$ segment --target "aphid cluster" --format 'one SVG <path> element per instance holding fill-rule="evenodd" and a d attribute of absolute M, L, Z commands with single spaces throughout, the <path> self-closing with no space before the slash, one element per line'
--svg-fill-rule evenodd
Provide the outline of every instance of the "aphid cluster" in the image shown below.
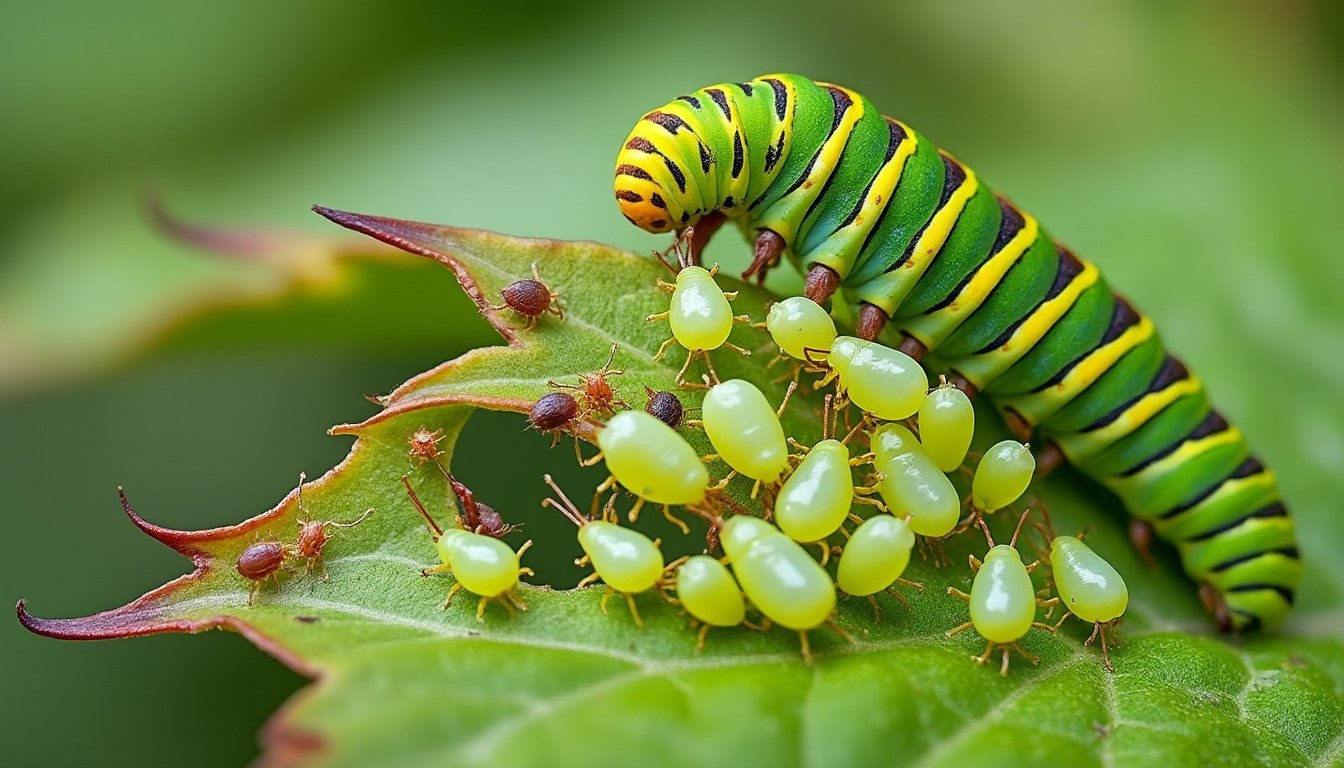
<path fill-rule="evenodd" d="M 553 416 L 545 394 L 528 418 L 539 431 L 561 429 L 580 414 L 606 418 L 593 424 L 599 453 L 583 461 L 584 465 L 604 464 L 610 475 L 595 491 L 591 512 L 584 513 L 547 474 L 553 496 L 546 501 L 576 524 L 583 556 L 578 562 L 594 569 L 580 584 L 604 581 L 603 611 L 612 594 L 623 595 L 637 624 L 642 626 L 634 596 L 651 591 L 677 602 L 700 627 L 697 648 L 711 627 L 779 625 L 799 633 L 805 658 L 811 659 L 808 631 L 827 625 L 847 636 L 834 621 L 838 594 L 868 598 L 878 618 L 877 593 L 886 591 L 905 602 L 896 585 L 923 586 L 902 578 L 920 539 L 937 554 L 944 539 L 978 525 L 988 533 L 983 517 L 1018 502 L 1031 481 L 1035 463 L 1027 446 L 1010 440 L 994 446 L 982 457 L 970 456 L 975 414 L 967 395 L 944 380 L 931 389 L 923 367 L 906 353 L 869 340 L 839 335 L 828 312 L 804 297 L 773 304 L 763 324 L 783 359 L 793 361 L 792 381 L 776 403 L 748 380 L 719 378 L 708 354 L 726 343 L 733 324 L 747 318 L 734 317 L 712 271 L 693 266 L 681 242 L 677 242 L 677 284 L 659 283 L 672 294 L 669 311 L 649 318 L 672 320 L 673 338 L 690 352 L 675 380 L 680 387 L 705 388 L 698 419 L 685 420 L 685 405 L 676 393 L 647 390 L 644 409 L 626 406 L 608 385 L 615 351 L 602 368 L 567 387 L 577 395 Z M 1013 648 L 1026 630 L 985 614 L 976 595 L 1005 586 L 1031 605 L 1029 627 L 1035 623 L 1036 591 L 1015 549 L 991 546 L 986 568 L 968 597 L 973 607 L 971 622 L 991 643 L 981 662 L 996 648 Z M 621 524 L 615 506 L 619 490 L 634 497 L 627 518 L 634 523 L 645 504 L 655 504 L 685 532 L 690 528 L 671 511 L 679 506 L 710 522 L 709 551 L 721 544 L 723 559 L 707 554 L 666 562 L 659 542 Z M 816 388 L 834 386 L 821 417 L 824 439 L 806 446 L 787 434 L 781 419 L 803 372 L 817 373 Z M 751 481 L 751 498 L 761 498 L 765 519 L 743 514 L 725 490 L 738 475 Z M 714 452 L 701 457 L 680 430 L 703 430 Z M 686 370 L 694 357 L 705 358 L 704 385 L 689 382 Z M 969 475 L 969 493 L 960 492 L 949 475 Z M 709 469 L 719 462 L 726 469 L 715 477 Z"/>
<path fill-rule="evenodd" d="M 237 572 L 248 581 L 247 605 L 252 605 L 256 595 L 268 580 L 278 585 L 281 574 L 287 571 L 286 564 L 292 560 L 303 560 L 305 574 L 311 574 L 320 567 L 323 582 L 329 580 L 323 559 L 323 553 L 332 536 L 331 529 L 352 527 L 362 522 L 376 510 L 369 508 L 355 520 L 348 522 L 322 521 L 301 517 L 298 521 L 299 530 L 294 541 L 290 543 L 269 539 L 253 542 L 240 553 L 235 565 Z M 300 513 L 307 514 L 303 504 L 303 487 L 307 478 L 301 474 L 297 491 L 296 506 Z M 123 506 L 130 512 L 129 502 L 122 491 L 121 496 Z"/>
<path fill-rule="evenodd" d="M 604 466 L 610 476 L 595 488 L 590 511 L 583 512 L 548 474 L 543 477 L 553 495 L 544 502 L 576 524 L 580 566 L 592 566 L 580 587 L 600 580 L 607 588 L 599 604 L 604 613 L 612 595 L 622 595 L 637 626 L 644 626 L 635 597 L 650 592 L 679 605 L 698 627 L 697 649 L 712 627 L 786 628 L 798 634 L 805 660 L 812 662 L 810 631 L 826 626 L 850 639 L 837 623 L 836 604 L 843 595 L 865 598 L 879 620 L 878 594 L 886 591 L 905 604 L 897 586 L 924 587 L 903 577 L 917 548 L 941 562 L 944 540 L 978 526 L 990 546 L 982 559 L 970 558 L 975 574 L 969 593 L 948 590 L 970 604 L 970 620 L 948 632 L 949 637 L 972 627 L 988 641 L 979 663 L 1001 649 L 1005 673 L 1012 649 L 1035 661 L 1018 643 L 1032 627 L 1054 628 L 1037 620 L 1037 608 L 1064 604 L 1069 614 L 1093 623 L 1107 663 L 1115 624 L 1124 610 L 1123 580 L 1077 538 L 1048 536 L 1056 598 L 1042 599 L 1017 549 L 1018 532 L 1008 544 L 995 545 L 985 517 L 1017 505 L 1031 483 L 1036 463 L 1027 445 L 1007 439 L 980 455 L 970 453 L 976 418 L 968 395 L 944 379 L 931 389 L 923 366 L 908 353 L 867 339 L 839 334 L 827 310 L 801 296 L 773 304 L 761 326 L 793 369 L 777 400 L 746 379 L 720 379 L 709 355 L 721 347 L 747 351 L 727 341 L 735 324 L 749 318 L 734 315 L 711 270 L 694 265 L 688 238 L 676 242 L 676 283 L 658 283 L 671 294 L 668 311 L 647 318 L 670 320 L 673 336 L 658 352 L 677 342 L 689 352 L 670 392 L 645 387 L 643 405 L 630 405 L 616 388 L 616 344 L 601 367 L 568 383 L 553 380 L 528 413 L 529 425 L 541 432 L 590 437 L 600 451 L 580 463 Z M 441 527 L 421 502 L 408 476 L 402 478 L 408 498 L 428 525 L 441 562 L 421 573 L 451 573 L 456 580 L 443 605 L 463 589 L 478 596 L 477 619 L 493 599 L 510 609 L 526 607 L 516 594 L 523 568 L 517 559 L 531 542 L 516 552 L 499 538 L 512 529 L 442 465 L 439 433 L 422 429 L 409 436 L 407 452 L 415 471 L 432 463 L 462 508 L 453 526 Z M 633 524 L 646 504 L 653 504 L 686 534 L 691 528 L 672 511 L 677 506 L 709 523 L 706 553 L 666 561 L 660 542 L 622 523 L 616 504 L 624 492 L 633 499 L 624 516 Z M 827 389 L 820 417 L 822 440 L 803 444 L 787 433 L 783 416 L 798 386 Z M 752 516 L 727 491 L 737 476 L 750 481 L 750 497 L 760 499 L 763 515 Z M 677 388 L 701 389 L 698 418 L 691 419 Z M 702 430 L 713 452 L 702 456 L 685 435 Z M 698 357 L 705 363 L 703 384 L 689 380 L 689 366 Z"/>

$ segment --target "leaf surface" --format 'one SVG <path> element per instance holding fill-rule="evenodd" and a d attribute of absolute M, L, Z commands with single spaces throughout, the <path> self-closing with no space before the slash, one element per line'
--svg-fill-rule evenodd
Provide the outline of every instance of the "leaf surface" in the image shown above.
<path fill-rule="evenodd" d="M 408 464 L 407 439 L 416 429 L 443 430 L 444 463 L 450 463 L 467 419 L 477 409 L 525 412 L 549 385 L 599 368 L 616 345 L 614 386 L 630 407 L 643 407 L 645 386 L 669 390 L 682 358 L 652 359 L 668 328 L 643 319 L 667 305 L 654 280 L 665 273 L 657 262 L 594 244 L 519 239 L 481 232 L 323 210 L 337 222 L 446 265 L 510 345 L 479 349 L 413 378 L 388 396 L 377 416 L 332 430 L 356 439 L 345 462 L 304 488 L 302 511 L 293 492 L 273 509 L 236 526 L 200 532 L 168 531 L 131 516 L 145 532 L 194 560 L 195 571 L 117 610 L 81 619 L 38 619 L 19 606 L 20 619 L 34 632 L 68 638 L 98 638 L 225 627 L 234 630 L 319 682 L 286 706 L 266 731 L 268 758 L 274 763 L 341 765 L 619 765 L 643 755 L 662 763 L 961 765 L 993 755 L 995 764 L 1332 765 L 1344 756 L 1344 649 L 1337 638 L 1266 635 L 1233 640 L 1212 635 L 1189 583 L 1170 558 L 1147 570 L 1124 542 L 1121 510 L 1106 493 L 1065 470 L 1040 488 L 1062 530 L 1093 526 L 1089 541 L 1122 571 L 1130 585 L 1131 603 L 1112 675 L 1084 642 L 1090 629 L 1073 622 L 1054 637 L 1033 629 L 1023 645 L 1043 658 L 1036 668 L 1016 658 L 1006 678 L 967 660 L 983 646 L 971 631 L 949 640 L 942 633 L 966 620 L 965 605 L 945 595 L 946 586 L 969 589 L 966 553 L 983 553 L 985 542 L 968 533 L 949 547 L 950 568 L 917 559 L 908 575 L 929 587 L 911 594 L 909 612 L 884 595 L 880 622 L 863 599 L 842 599 L 839 622 L 855 639 L 814 631 L 815 667 L 802 664 L 792 633 L 715 630 L 700 654 L 684 616 L 649 594 L 636 599 L 648 626 L 638 630 L 617 599 L 606 617 L 597 608 L 603 590 L 523 587 L 529 610 L 513 620 L 493 604 L 480 624 L 468 594 L 439 609 L 451 579 L 420 577 L 435 549 L 400 486 L 405 472 L 441 520 L 453 506 L 438 469 Z M 293 540 L 299 518 L 348 521 L 370 506 L 378 511 L 361 526 L 338 531 L 324 552 L 329 581 L 297 571 L 246 606 L 247 583 L 233 569 L 240 551 L 261 538 Z M 567 316 L 526 331 L 511 312 L 490 310 L 504 284 L 530 275 L 533 262 L 566 304 Z M 776 402 L 783 394 L 763 332 L 742 326 L 731 340 L 758 353 L 747 359 L 723 350 L 713 358 L 720 376 L 752 379 Z M 785 414 L 786 431 L 806 443 L 820 438 L 819 399 L 803 388 Z M 500 511 L 538 534 L 537 549 L 578 554 L 572 535 L 540 537 L 545 512 Z M 703 548 L 702 526 L 685 538 L 648 511 L 639 526 L 664 534 L 668 556 Z M 735 309 L 761 319 L 769 295 L 724 278 L 724 287 L 741 290 Z M 536 487 L 550 466 L 520 466 L 498 456 L 502 471 Z M 550 456 L 555 466 L 575 461 L 563 443 Z M 750 504 L 748 486 L 739 479 L 731 487 L 739 503 Z M 1000 513 L 993 527 L 1005 539 L 1014 521 Z M 682 429 L 703 454 L 710 450 L 700 432 Z M 988 416 L 979 441 L 995 439 Z M 698 392 L 683 390 L 688 407 L 698 403 Z"/>

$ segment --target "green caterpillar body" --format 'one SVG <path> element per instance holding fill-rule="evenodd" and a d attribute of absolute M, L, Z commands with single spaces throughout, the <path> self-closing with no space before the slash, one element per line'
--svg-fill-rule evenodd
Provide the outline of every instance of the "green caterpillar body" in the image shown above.
<path fill-rule="evenodd" d="M 1095 267 L 1054 242 L 1034 218 L 995 194 L 971 170 L 896 119 L 884 117 L 859 93 L 793 75 L 768 75 L 746 83 L 709 86 L 648 113 L 636 125 L 616 159 L 615 194 L 623 215 L 649 232 L 679 231 L 695 225 L 699 245 L 725 219 L 735 219 L 756 245 L 756 259 L 748 273 L 761 275 L 784 253 L 807 275 L 807 294 L 819 303 L 834 295 L 857 306 L 860 335 L 875 339 L 888 321 L 905 335 L 901 347 L 918 357 L 927 351 L 947 370 L 990 398 L 1019 433 L 1053 443 L 1069 462 L 1116 493 L 1131 514 L 1178 547 L 1185 567 L 1223 628 L 1241 630 L 1276 623 L 1290 610 L 1301 573 L 1292 520 L 1281 502 L 1275 478 L 1251 453 L 1241 433 L 1211 407 L 1200 381 L 1164 349 L 1151 321 L 1110 290 Z"/>

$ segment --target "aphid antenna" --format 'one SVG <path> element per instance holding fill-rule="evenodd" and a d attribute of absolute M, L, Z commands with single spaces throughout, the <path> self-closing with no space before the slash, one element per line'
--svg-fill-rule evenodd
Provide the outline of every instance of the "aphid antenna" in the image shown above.
<path fill-rule="evenodd" d="M 552 506 L 578 527 L 583 527 L 588 521 L 579 511 L 572 501 L 554 481 L 551 475 L 543 474 L 543 480 L 559 497 L 561 501 L 549 497 L 542 502 L 542 506 Z"/>
<path fill-rule="evenodd" d="M 1009 543 L 1009 547 L 1015 547 L 1018 536 L 1031 511 L 1031 507 L 1029 505 L 1024 511 L 1018 522 L 1011 539 Z"/>
<path fill-rule="evenodd" d="M 983 516 L 976 516 L 976 522 L 982 529 L 986 537 L 989 548 L 993 548 L 995 545 L 991 532 Z"/>
<path fill-rule="evenodd" d="M 436 540 L 443 535 L 443 530 L 434 520 L 429 514 L 409 482 L 408 475 L 403 475 L 401 479 L 411 501 L 417 510 L 426 521 L 431 529 L 435 533 Z"/>
<path fill-rule="evenodd" d="M 656 249 L 652 251 L 653 256 L 674 276 L 678 275 L 678 270 L 667 260 L 663 252 L 661 252 Z M 675 248 L 675 242 L 674 240 L 673 248 Z"/>

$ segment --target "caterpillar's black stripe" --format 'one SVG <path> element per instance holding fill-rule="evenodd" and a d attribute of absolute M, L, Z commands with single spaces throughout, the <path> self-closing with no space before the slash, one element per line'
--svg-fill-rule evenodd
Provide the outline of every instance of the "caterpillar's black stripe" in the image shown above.
<path fill-rule="evenodd" d="M 941 156 L 944 167 L 944 182 L 939 201 L 936 206 L 936 210 L 941 210 L 945 208 L 953 195 L 965 182 L 966 178 L 965 171 L 961 166 L 946 155 Z M 890 273 L 901 267 L 911 256 L 915 247 L 921 240 L 923 235 L 927 229 L 927 223 L 912 240 L 910 244 L 900 258 L 885 270 Z"/>

